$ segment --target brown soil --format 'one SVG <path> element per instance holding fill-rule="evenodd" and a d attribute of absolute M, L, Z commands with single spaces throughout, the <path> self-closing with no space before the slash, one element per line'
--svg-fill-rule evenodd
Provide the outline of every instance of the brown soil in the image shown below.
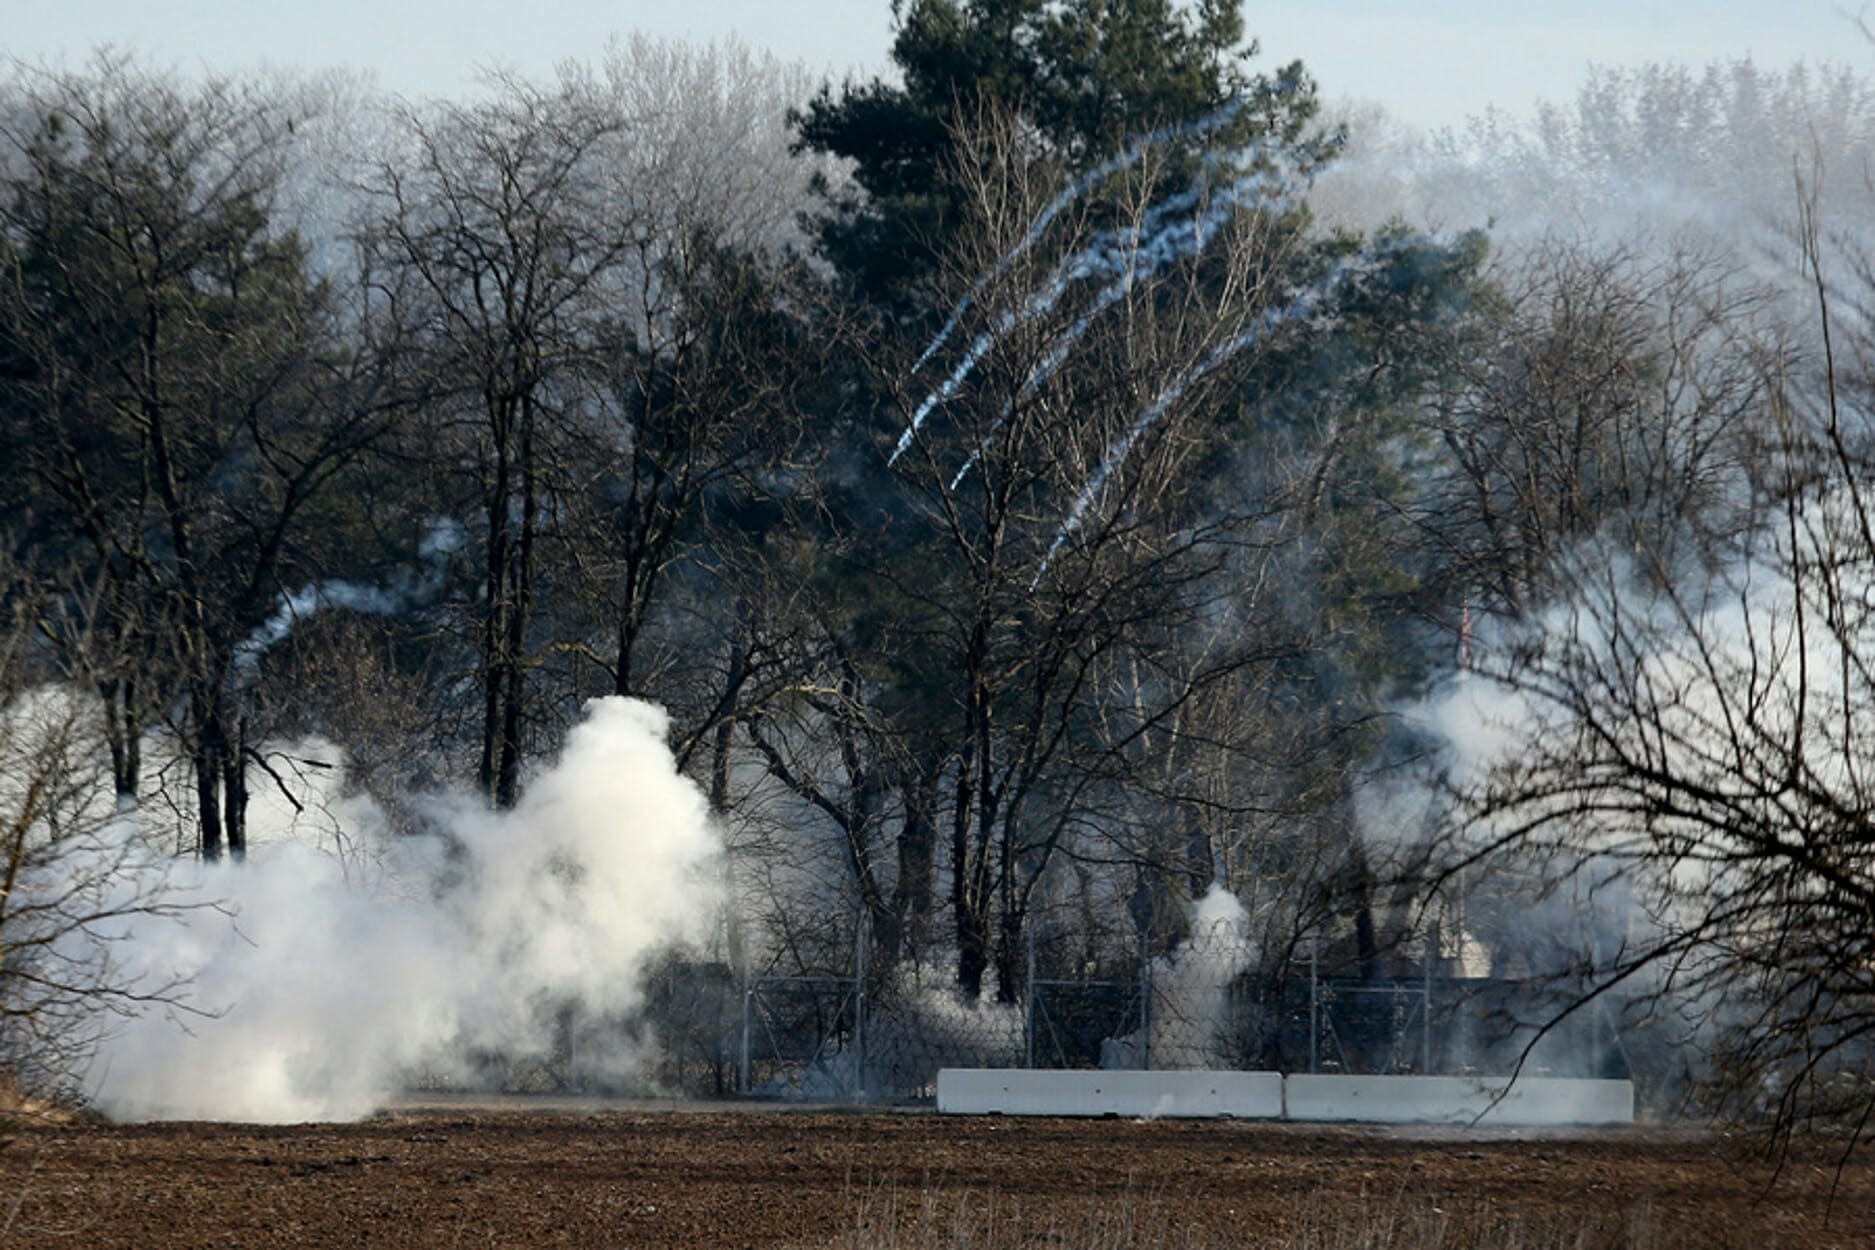
<path fill-rule="evenodd" d="M 755 1110 L 666 1111 L 448 1108 L 402 1110 L 356 1125 L 13 1125 L 0 1148 L 0 1241 L 29 1246 L 530 1245 L 731 1247 L 954 1244 L 966 1222 L 976 1243 L 1264 1245 L 1300 1229 L 1349 1228 L 1352 1213 L 1523 1222 L 1542 1228 L 1578 1227 L 1586 1217 L 1647 1226 L 1656 1245 L 1875 1246 L 1875 1162 L 1864 1156 L 1839 1169 L 1837 1154 L 1818 1142 L 1797 1147 L 1778 1174 L 1720 1135 L 1639 1131 L 1580 1137 L 1481 1137 L 1450 1130 L 1412 1134 L 1240 1123 L 971 1119 L 912 1114 Z M 1034 1230 L 1013 1241 L 987 1235 L 997 1225 Z"/>

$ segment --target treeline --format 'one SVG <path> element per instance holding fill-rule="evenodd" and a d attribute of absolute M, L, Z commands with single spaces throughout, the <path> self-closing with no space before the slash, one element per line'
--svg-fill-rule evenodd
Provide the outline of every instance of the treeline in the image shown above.
<path fill-rule="evenodd" d="M 1801 412 L 1815 331 L 1722 261 L 1546 240 L 1494 258 L 1481 235 L 1322 228 L 1306 192 L 1343 146 L 1301 65 L 1257 70 L 1237 4 L 917 0 L 900 13 L 893 79 L 820 86 L 750 53 L 629 43 L 546 84 L 499 77 L 464 102 L 386 102 L 344 84 L 182 79 L 109 57 L 76 72 L 14 70 L 0 100 L 0 483 L 12 681 L 81 687 L 120 801 L 181 814 L 172 854 L 242 858 L 255 788 L 282 784 L 282 744 L 316 733 L 346 748 L 350 780 L 419 832 L 407 795 L 458 782 L 507 807 L 591 696 L 637 695 L 671 710 L 673 750 L 730 831 L 747 941 L 764 967 L 807 970 L 843 959 L 861 917 L 875 969 L 936 968 L 968 998 L 1018 995 L 1028 956 L 1088 976 L 1177 946 L 1194 900 L 1218 884 L 1244 900 L 1270 998 L 1318 943 L 1371 977 L 1409 958 L 1459 971 L 1468 943 L 1501 966 L 1561 966 L 1520 911 L 1531 877 L 1466 878 L 1444 854 L 1446 804 L 1380 804 L 1371 785 L 1437 753 L 1430 734 L 1393 714 L 1483 659 L 1572 708 L 1555 653 L 1503 641 L 1575 603 L 1591 549 L 1620 552 L 1622 577 L 1657 591 L 1723 567 L 1803 488 L 1792 467 L 1816 430 Z M 1853 437 L 1806 480 L 1847 481 Z"/>

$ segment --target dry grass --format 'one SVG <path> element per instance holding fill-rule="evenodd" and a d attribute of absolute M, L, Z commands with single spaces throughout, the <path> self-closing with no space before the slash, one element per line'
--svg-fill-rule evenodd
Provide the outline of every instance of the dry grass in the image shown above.
<path fill-rule="evenodd" d="M 1775 1250 L 1776 1243 L 1757 1234 L 1657 1212 L 1650 1203 L 1565 1217 L 1506 1214 L 1483 1205 L 1468 1208 L 1402 1193 L 1387 1201 L 1359 1195 L 1298 1210 L 1285 1227 L 1247 1227 L 1233 1235 L 1185 1227 L 1177 1205 L 1146 1193 L 1095 1208 L 1025 1201 L 1004 1194 L 929 1190 L 907 1194 L 888 1187 L 854 1191 L 851 1222 L 840 1245 L 846 1250 L 1318 1250 L 1748 1250 Z"/>
<path fill-rule="evenodd" d="M 0 1072 L 0 1127 L 25 1124 L 36 1125 L 62 1125 L 77 1122 L 82 1113 L 68 1105 L 25 1093 L 10 1073 Z"/>

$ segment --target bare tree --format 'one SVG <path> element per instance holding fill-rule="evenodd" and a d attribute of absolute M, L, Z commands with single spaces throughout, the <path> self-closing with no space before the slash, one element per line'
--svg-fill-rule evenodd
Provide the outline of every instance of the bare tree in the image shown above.
<path fill-rule="evenodd" d="M 165 889 L 162 857 L 147 846 L 131 815 L 113 801 L 111 763 L 101 746 L 102 701 L 84 685 L 64 680 L 40 627 L 47 617 L 42 591 L 9 560 L 0 560 L 0 770 L 0 1066 L 24 1087 L 39 1094 L 75 1097 L 92 1047 L 112 1017 L 172 1001 L 179 987 L 120 966 L 113 948 L 128 927 L 174 914 L 184 905 Z"/>
<path fill-rule="evenodd" d="M 245 853 L 246 770 L 250 755 L 239 667 L 241 642 L 267 617 L 300 552 L 301 521 L 339 474 L 384 431 L 389 410 L 374 389 L 372 353 L 338 349 L 335 289 L 312 281 L 298 239 L 274 227 L 271 217 L 294 127 L 296 102 L 222 80 L 190 87 L 106 57 L 83 75 L 22 74 L 10 84 L 15 104 L 0 132 L 0 330 L 19 379 L 9 390 L 9 419 L 18 423 L 25 494 L 14 519 L 38 527 L 24 541 L 52 571 L 79 570 L 79 593 L 95 608 L 89 655 L 116 661 L 89 674 L 103 696 L 119 794 L 137 792 L 138 746 L 147 720 L 160 717 L 185 745 L 194 773 L 194 809 L 204 858 Z"/>
<path fill-rule="evenodd" d="M 492 97 L 476 104 L 404 109 L 400 121 L 411 151 L 382 160 L 373 189 L 382 211 L 366 236 L 374 270 L 384 273 L 422 352 L 432 435 L 442 471 L 462 476 L 479 515 L 483 580 L 474 653 L 480 691 L 478 785 L 493 805 L 511 806 L 517 795 L 526 743 L 529 674 L 535 662 L 533 624 L 543 539 L 566 468 L 563 433 L 596 362 L 625 345 L 609 333 L 603 297 L 631 259 L 642 225 L 613 192 L 603 165 L 607 147 L 625 132 L 628 121 L 590 83 L 570 74 L 552 89 L 501 78 Z"/>
<path fill-rule="evenodd" d="M 1690 252 L 1659 262 L 1581 242 L 1551 239 L 1524 258 L 1497 266 L 1488 297 L 1464 324 L 1425 348 L 1441 365 L 1418 425 L 1433 446 L 1434 486 L 1413 502 L 1415 519 L 1458 596 L 1482 610 L 1520 616 L 1538 611 L 1550 596 L 1552 572 L 1590 536 L 1620 530 L 1618 541 L 1654 552 L 1664 561 L 1699 563 L 1749 523 L 1749 469 L 1765 397 L 1765 378 L 1745 340 L 1770 311 L 1771 295 L 1720 258 Z"/>
<path fill-rule="evenodd" d="M 1869 496 L 1869 342 L 1835 320 L 1814 216 L 1806 214 L 1805 251 L 1817 294 L 1816 356 L 1773 342 L 1752 352 L 1760 367 L 1757 458 L 1749 475 L 1763 511 L 1709 562 L 1688 564 L 1666 543 L 1635 543 L 1621 526 L 1605 526 L 1561 560 L 1555 605 L 1479 651 L 1479 697 L 1448 706 L 1453 723 L 1501 736 L 1493 749 L 1467 752 L 1452 872 L 1487 863 L 1518 865 L 1537 890 L 1574 892 L 1594 917 L 1593 940 L 1573 945 L 1579 1004 L 1604 995 L 1674 1019 L 1707 1058 L 1700 1071 L 1711 1106 L 1771 1118 L 1786 1131 L 1813 1115 L 1847 1113 L 1862 1132 L 1875 1102 L 1867 1077 L 1875 1024 L 1870 935 L 1875 932 L 1875 809 L 1865 727 L 1875 712 L 1870 576 L 1875 567 L 1875 517 Z"/>

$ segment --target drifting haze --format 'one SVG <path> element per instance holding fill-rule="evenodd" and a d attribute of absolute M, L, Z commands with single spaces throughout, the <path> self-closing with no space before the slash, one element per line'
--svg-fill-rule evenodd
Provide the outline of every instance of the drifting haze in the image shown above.
<path fill-rule="evenodd" d="M 549 0 L 522 8 L 479 0 L 398 0 L 392 4 L 345 0 L 320 6 L 252 6 L 228 0 L 202 0 L 179 15 L 173 5 L 88 0 L 82 5 L 29 4 L 9 15 L 8 48 L 19 57 L 81 60 L 101 39 L 190 68 L 203 62 L 224 70 L 261 63 L 306 69 L 348 64 L 369 72 L 390 90 L 409 95 L 454 95 L 474 86 L 476 66 L 507 67 L 542 77 L 565 57 L 583 55 L 615 32 L 638 30 L 655 37 L 703 41 L 730 37 L 840 75 L 850 67 L 871 73 L 884 66 L 893 31 L 888 0 L 819 0 L 791 7 L 744 0 L 687 6 L 657 5 L 645 0 Z M 1750 55 L 1766 66 L 1836 58 L 1859 42 L 1848 6 L 1825 0 L 1627 3 L 1605 0 L 1536 8 L 1462 0 L 1379 3 L 1369 0 L 1275 0 L 1253 6 L 1246 17 L 1270 65 L 1302 58 L 1332 97 L 1374 101 L 1416 126 L 1454 125 L 1493 106 L 1525 116 L 1536 100 L 1567 95 L 1589 65 L 1630 66 L 1651 60 L 1721 60 Z"/>

